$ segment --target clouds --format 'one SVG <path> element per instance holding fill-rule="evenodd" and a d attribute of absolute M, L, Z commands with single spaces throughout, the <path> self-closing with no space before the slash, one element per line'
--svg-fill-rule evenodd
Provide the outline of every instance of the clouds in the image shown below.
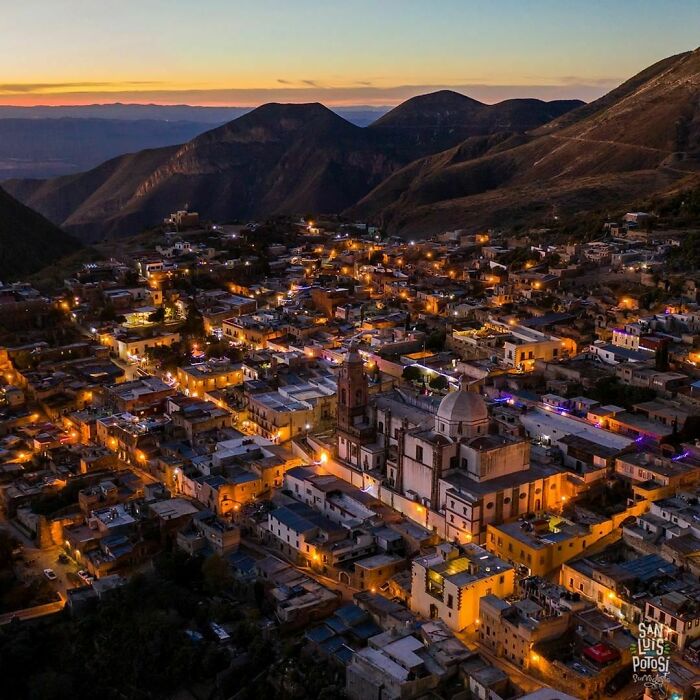
<path fill-rule="evenodd" d="M 520 85 L 489 85 L 480 83 L 440 84 L 411 84 L 388 86 L 375 85 L 371 80 L 358 80 L 343 86 L 329 85 L 315 79 L 276 78 L 276 87 L 262 88 L 194 88 L 167 87 L 162 83 L 139 82 L 120 83 L 100 82 L 27 83 L 0 85 L 0 105 L 73 105 L 114 102 L 253 107 L 269 102 L 321 102 L 329 106 L 392 106 L 414 96 L 445 89 L 450 89 L 486 103 L 493 103 L 512 98 L 537 98 L 545 100 L 566 99 L 579 99 L 590 101 L 599 97 L 621 81 L 614 78 L 587 80 L 567 75 L 554 84 L 542 82 Z"/>
<path fill-rule="evenodd" d="M 0 94 L 26 94 L 56 92 L 67 92 L 89 90 L 104 90 L 113 87 L 119 89 L 126 87 L 131 87 L 138 88 L 146 86 L 153 86 L 160 85 L 160 83 L 151 81 L 129 81 L 116 83 L 103 81 L 101 82 L 65 82 L 51 83 L 47 82 L 43 83 L 10 83 L 0 84 Z"/>

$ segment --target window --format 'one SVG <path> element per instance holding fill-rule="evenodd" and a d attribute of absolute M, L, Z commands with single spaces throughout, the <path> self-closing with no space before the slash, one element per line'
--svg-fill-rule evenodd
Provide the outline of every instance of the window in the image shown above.
<path fill-rule="evenodd" d="M 448 594 L 447 599 L 447 607 L 451 609 L 452 607 L 453 609 L 453 596 L 452 594 Z"/>
<path fill-rule="evenodd" d="M 423 459 L 423 447 L 419 445 L 417 446 L 416 447 L 416 460 L 422 463 Z"/>

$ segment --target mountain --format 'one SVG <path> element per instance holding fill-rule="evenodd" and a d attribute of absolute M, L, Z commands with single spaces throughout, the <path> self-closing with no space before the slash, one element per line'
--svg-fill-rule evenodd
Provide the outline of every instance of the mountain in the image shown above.
<path fill-rule="evenodd" d="M 95 118 L 0 118 L 0 178 L 27 177 L 50 177 L 84 171 L 120 154 L 182 143 L 211 128 L 210 124 L 184 121 L 171 122 L 162 120 L 126 120 Z"/>
<path fill-rule="evenodd" d="M 491 107 L 450 92 L 411 100 L 365 129 L 354 125 L 320 104 L 266 104 L 222 126 L 204 133 L 181 146 L 147 150 L 113 159 L 85 173 L 46 180 L 9 180 L 4 183 L 9 192 L 69 231 L 86 240 L 135 232 L 158 223 L 170 212 L 187 206 L 208 218 L 221 221 L 265 217 L 270 215 L 339 212 L 355 204 L 392 174 L 417 159 L 455 145 L 467 135 L 498 129 L 503 122 L 514 128 L 541 124 L 553 114 L 560 115 L 572 103 L 553 104 L 527 100 L 512 101 Z M 490 127 L 488 113 L 499 121 Z"/>
<path fill-rule="evenodd" d="M 369 127 L 404 148 L 410 146 L 415 151 L 424 155 L 444 150 L 470 137 L 494 134 L 500 132 L 521 132 L 536 128 L 584 104 L 577 100 L 566 100 L 547 102 L 534 99 L 511 99 L 492 105 L 488 105 L 453 91 L 444 90 L 409 99 L 377 120 Z"/>
<path fill-rule="evenodd" d="M 600 99 L 564 115 L 527 133 L 507 139 L 482 137 L 423 158 L 395 173 L 348 211 L 349 215 L 380 221 L 391 231 L 414 235 L 432 233 L 447 229 L 525 223 L 544 216 L 630 205 L 641 198 L 668 193 L 700 181 L 700 49 L 668 58 L 651 66 Z"/>
<path fill-rule="evenodd" d="M 223 124 L 252 111 L 253 107 L 217 107 L 181 104 L 181 105 L 135 104 L 112 103 L 108 104 L 46 106 L 10 106 L 0 105 L 0 119 L 58 119 L 63 118 L 102 119 L 120 121 L 140 121 L 189 122 L 204 124 L 209 128 Z M 335 108 L 335 112 L 350 122 L 360 126 L 366 126 L 388 111 L 389 106 L 349 105 Z"/>
<path fill-rule="evenodd" d="M 58 258 L 80 248 L 81 244 L 41 216 L 22 204 L 0 189 L 0 280 L 5 281 L 18 279 L 25 275 L 33 273 L 53 262 Z"/>
<path fill-rule="evenodd" d="M 0 107 L 0 179 L 23 178 L 46 178 L 82 172 L 123 154 L 184 143 L 215 126 L 221 125 L 252 110 L 245 108 L 221 108 L 145 105 L 96 105 L 81 107 Z M 349 107 L 336 111 L 353 124 L 366 127 L 389 108 Z M 190 120 L 176 118 L 189 116 Z"/>
<path fill-rule="evenodd" d="M 7 181 L 7 189 L 55 222 L 87 239 L 97 236 L 130 233 L 158 223 L 171 211 L 189 206 L 211 219 L 226 220 L 292 212 L 339 211 L 351 205 L 394 171 L 410 160 L 385 149 L 373 134 L 346 121 L 320 104 L 290 105 L 269 104 L 261 107 L 223 126 L 205 133 L 181 146 L 149 150 L 116 158 L 86 173 L 43 181 L 35 180 Z"/>

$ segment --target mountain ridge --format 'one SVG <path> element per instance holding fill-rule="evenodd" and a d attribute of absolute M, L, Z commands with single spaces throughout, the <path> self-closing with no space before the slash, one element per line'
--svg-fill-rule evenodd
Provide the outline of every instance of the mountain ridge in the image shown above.
<path fill-rule="evenodd" d="M 4 189 L 0 188 L 0 278 L 3 282 L 19 279 L 24 275 L 33 273 L 66 254 L 82 247 L 80 243 L 36 212 L 27 207 L 9 195 Z"/>
<path fill-rule="evenodd" d="M 496 226 L 535 218 L 564 212 L 571 213 L 600 206 L 625 205 L 651 195 L 662 194 L 697 181 L 700 176 L 700 51 L 671 56 L 648 67 L 596 101 L 572 111 L 526 134 L 525 138 L 505 149 L 463 156 L 456 151 L 426 157 L 391 176 L 345 213 L 378 221 L 389 230 L 408 234 L 433 233 L 449 228 Z"/>
<path fill-rule="evenodd" d="M 406 130 L 391 126 L 396 114 L 379 126 L 357 127 L 319 103 L 295 104 L 270 103 L 200 135 L 185 144 L 121 156 L 82 174 L 48 180 L 11 180 L 3 183 L 11 194 L 85 240 L 129 233 L 159 223 L 169 212 L 189 205 L 207 218 L 225 220 L 304 212 L 328 213 L 341 211 L 355 204 L 390 175 L 419 157 L 438 152 L 463 141 L 465 132 L 448 124 L 436 130 L 430 123 L 431 113 L 420 115 L 421 98 L 412 98 L 402 112 L 419 116 L 418 123 Z M 510 123 L 518 129 L 531 126 L 533 118 L 539 124 L 574 105 L 570 103 L 552 104 L 540 101 L 506 102 L 506 108 L 481 103 L 453 92 L 446 97 L 461 104 L 474 103 L 481 114 L 511 114 Z M 483 115 L 477 133 L 498 130 Z M 433 99 L 445 100 L 445 93 Z"/>

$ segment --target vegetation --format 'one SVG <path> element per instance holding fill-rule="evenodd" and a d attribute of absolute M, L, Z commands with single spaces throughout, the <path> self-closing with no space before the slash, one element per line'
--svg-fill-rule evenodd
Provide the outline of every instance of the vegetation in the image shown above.
<path fill-rule="evenodd" d="M 588 392 L 589 398 L 598 401 L 603 405 L 611 404 L 621 406 L 630 409 L 635 404 L 651 400 L 656 396 L 655 392 L 650 389 L 642 387 L 635 387 L 620 383 L 616 377 L 610 376 L 600 378 L 594 388 Z"/>
<path fill-rule="evenodd" d="M 0 530 L 0 613 L 10 612 L 35 605 L 50 602 L 55 599 L 55 595 L 49 583 L 44 577 L 38 576 L 25 577 L 21 578 L 17 575 L 17 571 L 22 562 L 22 554 L 16 554 L 17 542 L 6 530 Z"/>
<path fill-rule="evenodd" d="M 684 238 L 680 246 L 671 248 L 667 256 L 667 266 L 669 270 L 676 271 L 694 271 L 700 268 L 700 232 L 694 231 L 687 234 Z M 700 219 L 700 213 L 699 211 L 696 220 Z M 697 196 L 700 201 L 700 190 Z"/>
<path fill-rule="evenodd" d="M 409 366 L 405 367 L 402 373 L 402 378 L 407 381 L 412 382 L 419 382 L 423 380 L 423 371 L 418 367 L 414 365 Z"/>
<path fill-rule="evenodd" d="M 88 609 L 72 616 L 67 612 L 30 625 L 15 622 L 0 628 L 0 657 L 3 661 L 3 697 L 34 700 L 77 700 L 98 697 L 108 700 L 159 700 L 173 697 L 182 690 L 196 686 L 197 696 L 216 700 L 235 697 L 241 700 L 275 696 L 282 700 L 342 697 L 342 672 L 304 656 L 300 637 L 276 634 L 274 642 L 263 634 L 257 621 L 266 610 L 261 586 L 248 587 L 234 582 L 224 558 L 215 556 L 202 560 L 177 551 L 156 556 L 153 572 L 135 577 Z M 225 624 L 231 638 L 230 647 L 219 645 L 209 623 Z M 7 549 L 0 534 L 0 562 Z"/>
<path fill-rule="evenodd" d="M 433 377 L 429 382 L 430 388 L 437 391 L 442 391 L 446 390 L 449 386 L 449 382 L 447 378 L 443 375 L 438 374 Z"/>
<path fill-rule="evenodd" d="M 430 333 L 427 337 L 425 345 L 426 349 L 438 352 L 444 350 L 446 339 L 446 331 L 443 329 L 439 329 Z"/>

